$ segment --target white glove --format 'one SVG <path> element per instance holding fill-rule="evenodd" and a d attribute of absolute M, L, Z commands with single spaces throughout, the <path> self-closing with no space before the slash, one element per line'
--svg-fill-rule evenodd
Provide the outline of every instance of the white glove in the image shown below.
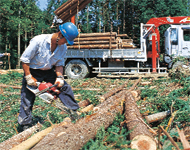
<path fill-rule="evenodd" d="M 58 87 L 62 87 L 64 84 L 64 77 L 62 76 L 58 76 L 56 79 L 55 84 L 58 84 L 57 88 Z"/>
<path fill-rule="evenodd" d="M 30 73 L 29 75 L 25 76 L 25 77 L 27 84 L 27 85 L 32 86 L 38 87 L 37 86 L 37 82 L 36 84 L 37 80 L 33 77 L 32 76 Z"/>

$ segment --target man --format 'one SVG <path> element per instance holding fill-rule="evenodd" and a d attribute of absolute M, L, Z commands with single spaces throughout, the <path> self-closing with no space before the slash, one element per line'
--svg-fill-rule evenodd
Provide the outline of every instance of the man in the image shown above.
<path fill-rule="evenodd" d="M 68 22 L 63 24 L 59 26 L 60 31 L 56 33 L 52 34 L 44 34 L 36 36 L 31 40 L 29 45 L 23 53 L 20 59 L 24 71 L 24 75 L 22 83 L 21 96 L 21 102 L 19 114 L 18 118 L 18 122 L 24 130 L 28 128 L 32 122 L 32 109 L 34 102 L 35 98 L 35 94 L 26 88 L 27 85 L 32 86 L 37 86 L 36 82 L 43 82 L 41 81 L 49 82 L 53 84 L 58 84 L 58 88 L 59 88 L 61 92 L 58 96 L 64 105 L 73 110 L 77 110 L 79 107 L 77 103 L 74 98 L 74 95 L 70 87 L 64 80 L 63 74 L 64 58 L 66 54 L 67 48 L 66 43 L 73 45 L 74 39 L 78 34 L 78 30 L 76 26 L 72 23 Z"/>
<path fill-rule="evenodd" d="M 6 56 L 10 56 L 10 53 L 0 53 L 0 58 Z M 0 65 L 4 64 L 2 63 L 4 62 L 0 61 Z"/>
<path fill-rule="evenodd" d="M 59 30 L 59 25 L 60 25 L 64 22 L 56 16 L 55 15 L 52 23 L 52 24 L 50 28 L 56 27 L 55 26 L 56 24 L 57 27 L 57 33 Z"/>

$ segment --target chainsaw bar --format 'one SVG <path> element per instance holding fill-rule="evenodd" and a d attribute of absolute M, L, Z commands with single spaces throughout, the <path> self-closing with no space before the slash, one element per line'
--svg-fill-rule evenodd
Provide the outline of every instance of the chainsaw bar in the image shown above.
<path fill-rule="evenodd" d="M 27 88 L 37 96 L 48 103 L 51 104 L 55 105 L 56 107 L 65 112 L 70 116 L 71 120 L 75 121 L 81 118 L 80 117 L 80 116 L 74 111 L 70 109 L 65 106 L 64 105 L 64 104 L 55 99 L 53 95 L 49 93 L 47 93 L 47 91 L 52 90 L 50 89 L 54 87 L 58 85 L 56 84 L 54 85 L 53 85 L 45 89 L 40 91 L 38 88 L 39 87 L 28 86 L 27 84 Z"/>

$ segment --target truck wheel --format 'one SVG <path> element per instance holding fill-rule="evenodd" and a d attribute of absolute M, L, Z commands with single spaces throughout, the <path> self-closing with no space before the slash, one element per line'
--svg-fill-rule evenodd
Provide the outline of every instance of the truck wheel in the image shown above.
<path fill-rule="evenodd" d="M 81 79 L 86 78 L 89 74 L 89 69 L 85 62 L 79 59 L 76 59 L 69 61 L 66 66 L 65 69 L 65 74 L 66 74 L 68 78 L 75 79 Z"/>

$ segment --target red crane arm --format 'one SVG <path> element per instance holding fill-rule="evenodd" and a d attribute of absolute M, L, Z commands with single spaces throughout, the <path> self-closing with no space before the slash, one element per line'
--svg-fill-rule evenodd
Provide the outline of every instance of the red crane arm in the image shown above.
<path fill-rule="evenodd" d="M 156 26 L 154 27 L 159 27 L 160 25 L 167 24 L 179 24 L 190 23 L 190 16 L 180 16 L 176 17 L 162 17 L 156 18 L 152 18 L 145 24 L 153 24 Z"/>

